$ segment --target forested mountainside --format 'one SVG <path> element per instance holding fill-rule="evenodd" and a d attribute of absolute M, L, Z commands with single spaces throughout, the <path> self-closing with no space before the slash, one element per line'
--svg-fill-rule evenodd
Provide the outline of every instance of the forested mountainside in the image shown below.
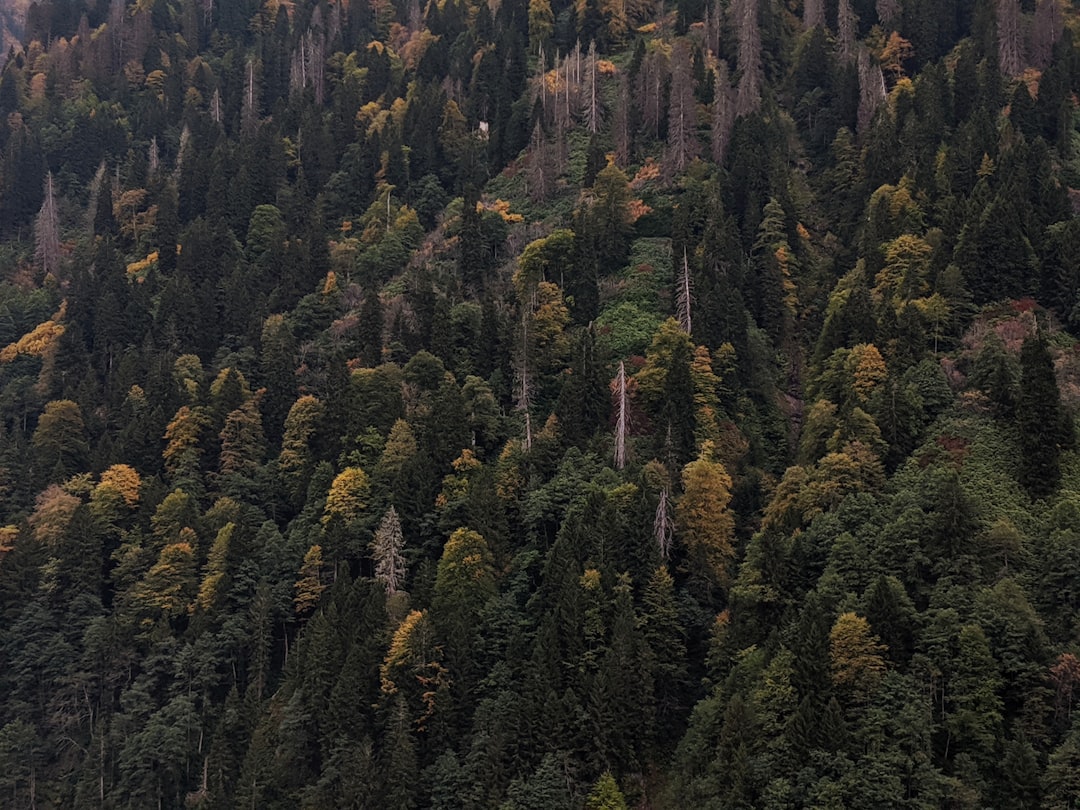
<path fill-rule="evenodd" d="M 1080 461 L 1073 430 L 1080 399 L 1080 224 L 1074 215 L 1080 171 L 1078 18 L 1065 0 L 491 0 L 44 0 L 30 5 L 0 78 L 0 805 L 10 808 L 658 808 L 1077 808 L 1080 800 L 1080 574 Z"/>

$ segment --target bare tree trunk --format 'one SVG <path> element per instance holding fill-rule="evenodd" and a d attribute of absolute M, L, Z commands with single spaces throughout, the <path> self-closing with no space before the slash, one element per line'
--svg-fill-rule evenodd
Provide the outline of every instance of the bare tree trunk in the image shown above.
<path fill-rule="evenodd" d="M 692 286 L 692 279 L 688 262 L 687 252 L 684 246 L 684 252 L 681 271 L 679 275 L 676 299 L 677 317 L 681 328 L 687 335 L 691 334 Z"/>
<path fill-rule="evenodd" d="M 877 0 L 876 5 L 876 10 L 879 20 L 883 26 L 888 30 L 899 17 L 901 9 L 898 0 Z"/>
<path fill-rule="evenodd" d="M 523 315 L 522 352 L 519 374 L 517 397 L 517 409 L 524 412 L 525 427 L 524 448 L 527 451 L 531 450 L 532 440 L 530 404 L 531 406 L 531 380 L 528 362 L 530 353 L 528 328 L 531 306 L 529 306 Z"/>
<path fill-rule="evenodd" d="M 842 61 L 850 63 L 856 56 L 855 48 L 858 19 L 852 7 L 851 0 L 839 0 L 838 13 L 838 41 L 839 55 Z"/>
<path fill-rule="evenodd" d="M 248 60 L 245 85 L 241 115 L 241 129 L 244 135 L 249 137 L 253 135 L 257 127 L 258 119 L 258 111 L 256 105 L 256 95 L 254 71 L 254 60 Z"/>
<path fill-rule="evenodd" d="M 736 24 L 738 44 L 737 54 L 740 77 L 737 91 L 736 110 L 738 116 L 748 115 L 758 110 L 761 102 L 761 88 L 763 67 L 761 60 L 761 41 L 759 19 L 759 0 L 738 0 L 731 8 L 737 12 Z"/>
<path fill-rule="evenodd" d="M 217 124 L 220 125 L 222 121 L 222 112 L 220 91 L 216 88 L 210 101 L 210 112 L 212 120 Z"/>
<path fill-rule="evenodd" d="M 697 153 L 696 124 L 696 108 L 694 96 L 693 77 L 689 44 L 686 40 L 679 40 L 673 49 L 671 61 L 671 75 L 668 138 L 669 146 L 669 169 L 674 173 L 682 173 Z"/>
<path fill-rule="evenodd" d="M 1063 17 L 1059 0 L 1040 0 L 1035 12 L 1032 39 L 1032 60 L 1035 67 L 1042 69 L 1048 67 L 1052 59 L 1053 51 L 1063 32 Z"/>
<path fill-rule="evenodd" d="M 667 488 L 661 490 L 654 520 L 653 534 L 662 558 L 666 563 L 670 557 L 671 543 L 674 531 L 674 517 L 670 505 L 670 501 Z"/>
<path fill-rule="evenodd" d="M 44 186 L 44 199 L 35 223 L 35 239 L 36 243 L 35 256 L 39 268 L 43 274 L 54 274 L 59 270 L 60 256 L 60 245 L 58 215 L 55 197 L 54 183 L 52 173 L 48 171 Z"/>
<path fill-rule="evenodd" d="M 1019 76 L 1023 69 L 1024 61 L 1021 38 L 1019 0 L 998 0 L 996 9 L 997 17 L 997 32 L 999 52 L 999 64 L 1001 73 L 1007 77 L 1012 78 Z"/>
<path fill-rule="evenodd" d="M 858 69 L 860 88 L 860 101 L 858 111 L 858 129 L 860 133 L 864 133 L 872 122 L 874 115 L 887 96 L 883 74 L 876 61 L 872 61 L 867 49 L 861 48 L 858 55 Z"/>
<path fill-rule="evenodd" d="M 615 109 L 613 126 L 615 145 L 615 161 L 620 166 L 625 167 L 629 161 L 631 148 L 630 119 L 630 96 L 628 84 L 624 74 L 620 77 L 619 94 L 619 102 Z"/>
<path fill-rule="evenodd" d="M 735 102 L 729 76 L 728 66 L 724 60 L 720 60 L 716 72 L 711 133 L 712 141 L 712 156 L 714 161 L 722 164 L 725 158 L 735 120 Z"/>
<path fill-rule="evenodd" d="M 626 436 L 628 428 L 628 406 L 627 381 L 624 362 L 620 360 L 618 373 L 615 382 L 616 414 L 616 428 L 614 462 L 617 470 L 621 470 L 625 467 L 626 459 Z"/>
<path fill-rule="evenodd" d="M 804 10 L 803 19 L 804 25 L 807 30 L 817 27 L 824 27 L 825 23 L 825 15 L 824 0 L 804 0 Z"/>
<path fill-rule="evenodd" d="M 586 114 L 588 130 L 591 134 L 595 134 L 599 131 L 601 123 L 601 116 L 600 103 L 597 82 L 598 69 L 597 65 L 598 59 L 594 40 L 590 45 L 586 65 L 586 80 L 589 90 L 589 99 Z"/>

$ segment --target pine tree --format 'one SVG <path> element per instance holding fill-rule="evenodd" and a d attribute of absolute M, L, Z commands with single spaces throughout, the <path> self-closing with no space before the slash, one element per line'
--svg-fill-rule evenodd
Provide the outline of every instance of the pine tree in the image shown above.
<path fill-rule="evenodd" d="M 1020 436 L 1021 457 L 1020 482 L 1033 498 L 1042 498 L 1051 494 L 1056 488 L 1060 479 L 1060 459 L 1064 436 L 1061 398 L 1054 370 L 1054 365 L 1044 338 L 1039 335 L 1026 338 L 1021 351 L 1021 378 L 1020 395 L 1017 404 L 1017 419 Z"/>
<path fill-rule="evenodd" d="M 610 771 L 606 771 L 596 782 L 586 799 L 585 804 L 585 810 L 627 810 L 627 803 Z"/>

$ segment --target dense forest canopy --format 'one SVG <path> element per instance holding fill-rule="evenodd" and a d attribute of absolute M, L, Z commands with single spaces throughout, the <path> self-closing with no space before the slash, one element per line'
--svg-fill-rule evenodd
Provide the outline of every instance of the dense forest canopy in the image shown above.
<path fill-rule="evenodd" d="M 42 0 L 0 8 L 9 48 L 0 79 L 0 806 L 15 808 L 964 808 L 1080 808 L 1080 525 L 1080 330 L 1079 19 L 1068 0 L 265 0 Z"/>

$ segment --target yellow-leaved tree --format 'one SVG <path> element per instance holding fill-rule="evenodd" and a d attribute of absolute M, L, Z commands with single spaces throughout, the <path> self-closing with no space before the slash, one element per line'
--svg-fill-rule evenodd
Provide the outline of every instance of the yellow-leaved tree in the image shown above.
<path fill-rule="evenodd" d="M 347 467 L 332 481 L 321 520 L 325 539 L 324 549 L 330 563 L 334 565 L 336 578 L 337 566 L 347 553 L 358 551 L 361 547 L 359 540 L 361 518 L 366 516 L 370 493 L 370 483 L 367 475 L 360 467 Z"/>
<path fill-rule="evenodd" d="M 731 582 L 731 566 L 734 560 L 734 517 L 730 507 L 732 480 L 721 463 L 714 458 L 713 442 L 705 441 L 698 458 L 685 466 L 682 472 L 683 494 L 676 505 L 676 526 L 686 550 L 685 569 L 689 573 L 691 585 L 703 596 L 708 597 L 714 588 L 726 588 Z"/>
<path fill-rule="evenodd" d="M 315 544 L 309 548 L 304 557 L 295 586 L 294 608 L 297 614 L 302 615 L 310 613 L 318 603 L 322 593 L 326 587 L 323 581 L 323 561 L 321 545 Z"/>
<path fill-rule="evenodd" d="M 829 643 L 830 661 L 833 683 L 841 689 L 849 690 L 857 697 L 864 697 L 876 686 L 885 670 L 884 652 L 886 648 L 871 630 L 868 620 L 852 612 L 847 612 L 838 617 L 830 632 Z"/>

